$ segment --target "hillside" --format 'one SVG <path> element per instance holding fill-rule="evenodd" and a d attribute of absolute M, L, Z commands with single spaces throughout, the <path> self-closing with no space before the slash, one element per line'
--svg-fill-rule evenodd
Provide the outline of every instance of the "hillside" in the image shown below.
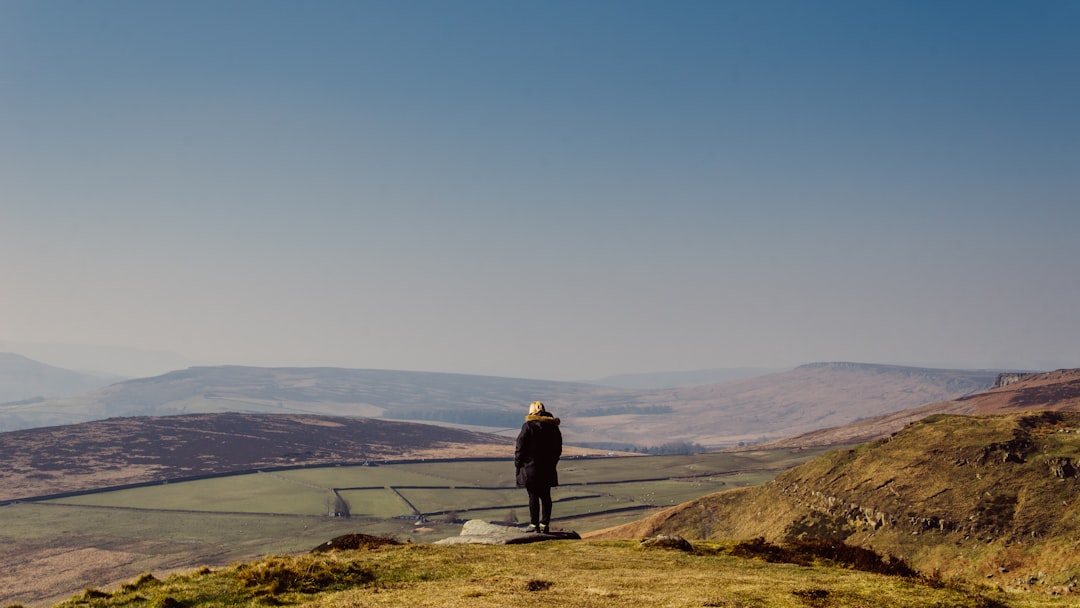
<path fill-rule="evenodd" d="M 845 426 L 825 428 L 754 447 L 789 448 L 853 444 L 878 439 L 896 432 L 908 424 L 934 414 L 984 415 L 1013 413 L 1033 409 L 1052 411 L 1080 411 L 1080 369 L 1064 369 L 1043 373 L 1004 373 L 999 375 L 994 387 L 987 391 L 948 401 L 941 401 L 861 420 Z"/>
<path fill-rule="evenodd" d="M 283 466 L 352 463 L 383 459 L 498 456 L 512 458 L 514 444 L 510 439 L 468 431 L 380 420 L 306 415 L 263 415 L 231 413 L 227 414 L 195 414 L 165 417 L 116 418 L 73 425 L 0 433 L 0 460 L 6 464 L 0 470 L 0 501 L 65 492 L 202 475 Z"/>
<path fill-rule="evenodd" d="M 990 387 L 997 376 L 996 372 L 933 369 L 854 363 L 815 363 L 801 366 L 793 370 L 718 384 L 636 393 L 627 402 L 627 406 L 662 408 L 661 414 L 613 414 L 608 416 L 575 418 L 569 427 L 589 436 L 621 437 L 624 442 L 641 443 L 651 436 L 673 439 L 681 438 L 716 447 L 755 443 L 848 423 L 856 420 L 983 391 Z"/>
<path fill-rule="evenodd" d="M 552 401 L 565 401 L 583 397 L 600 399 L 616 390 L 581 384 L 443 373 L 327 368 L 273 368 L 224 366 L 216 367 L 194 367 L 153 377 L 128 380 L 73 397 L 0 409 L 0 431 L 74 423 L 120 416 L 162 416 L 195 413 L 230 412 L 311 414 L 341 416 L 361 416 L 510 428 L 519 428 L 526 405 L 541 395 Z"/>
<path fill-rule="evenodd" d="M 610 447 L 653 446 L 674 442 L 694 442 L 714 448 L 779 438 L 982 391 L 992 385 L 996 372 L 931 369 L 851 363 L 810 364 L 788 371 L 716 384 L 658 390 L 629 390 L 574 383 L 453 374 L 325 368 L 196 367 L 159 376 L 121 382 L 71 398 L 0 408 L 0 431 L 72 423 L 121 416 L 154 416 L 215 412 L 281 413 L 355 416 L 473 426 L 513 436 L 519 427 L 526 404 L 539 398 L 564 420 L 563 433 L 569 443 Z"/>
<path fill-rule="evenodd" d="M 1043 589 L 1075 589 L 1080 575 L 1080 555 L 1075 550 L 1080 531 L 1080 477 L 1080 412 L 1044 412 L 976 417 L 948 415 L 931 416 L 909 426 L 891 437 L 850 450 L 834 451 L 780 475 L 764 486 L 714 494 L 663 512 L 643 521 L 595 534 L 602 538 L 633 538 L 665 533 L 700 539 L 748 539 L 758 537 L 774 542 L 809 537 L 838 540 L 900 557 L 920 571 L 1023 587 L 1033 585 Z"/>
<path fill-rule="evenodd" d="M 86 374 L 41 363 L 17 354 L 0 352 L 0 407 L 11 402 L 39 400 L 73 395 L 106 385 L 114 380 L 101 375 Z"/>

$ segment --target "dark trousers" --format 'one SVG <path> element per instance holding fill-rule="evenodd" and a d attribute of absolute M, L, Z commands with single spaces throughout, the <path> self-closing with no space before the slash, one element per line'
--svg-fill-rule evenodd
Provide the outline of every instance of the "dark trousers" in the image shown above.
<path fill-rule="evenodd" d="M 551 488 L 548 486 L 526 486 L 529 498 L 529 503 L 530 523 L 547 525 L 550 523 L 552 507 Z"/>

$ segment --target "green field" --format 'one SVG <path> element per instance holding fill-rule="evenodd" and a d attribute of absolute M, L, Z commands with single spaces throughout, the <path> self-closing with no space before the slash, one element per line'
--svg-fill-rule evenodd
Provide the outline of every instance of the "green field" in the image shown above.
<path fill-rule="evenodd" d="M 503 520 L 510 509 L 526 509 L 526 493 L 515 487 L 513 465 L 508 461 L 459 461 L 361 466 L 342 466 L 257 473 L 97 493 L 47 501 L 55 505 L 84 506 L 150 510 L 300 516 L 325 516 L 334 512 L 336 495 L 346 502 L 350 515 L 381 519 L 443 517 L 450 511 L 460 519 L 489 518 L 493 512 L 500 513 L 495 519 Z M 581 527 L 575 520 L 611 511 L 635 508 L 642 511 L 676 505 L 716 491 L 764 483 L 780 470 L 816 455 L 817 451 L 777 452 L 564 459 L 559 468 L 561 486 L 553 492 L 556 519 L 565 527 Z"/>
<path fill-rule="evenodd" d="M 273 475 L 259 473 L 180 483 L 164 484 L 155 486 L 86 495 L 53 501 L 57 504 L 122 507 L 158 510 L 184 510 L 237 513 L 309 514 L 314 515 L 327 513 L 326 503 L 329 490 L 291 482 Z"/>

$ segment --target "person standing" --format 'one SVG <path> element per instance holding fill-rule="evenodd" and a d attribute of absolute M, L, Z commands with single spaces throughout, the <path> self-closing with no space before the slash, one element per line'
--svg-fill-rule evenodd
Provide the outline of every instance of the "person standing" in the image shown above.
<path fill-rule="evenodd" d="M 535 401 L 530 404 L 529 412 L 516 440 L 515 461 L 517 486 L 526 488 L 529 499 L 530 524 L 525 531 L 547 533 L 549 529 L 552 507 L 551 488 L 558 485 L 557 466 L 562 450 L 562 436 L 559 426 L 561 420 L 548 412 L 542 402 Z"/>

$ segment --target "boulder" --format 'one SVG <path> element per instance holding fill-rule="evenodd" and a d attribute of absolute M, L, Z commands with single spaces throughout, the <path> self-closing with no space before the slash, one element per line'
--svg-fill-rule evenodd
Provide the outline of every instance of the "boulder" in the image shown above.
<path fill-rule="evenodd" d="M 433 544 L 487 544 L 491 545 L 518 544 L 551 540 L 581 539 L 579 535 L 572 531 L 552 531 L 545 533 L 526 532 L 523 527 L 492 523 L 481 520 L 468 520 L 463 526 L 459 536 L 444 538 Z"/>

